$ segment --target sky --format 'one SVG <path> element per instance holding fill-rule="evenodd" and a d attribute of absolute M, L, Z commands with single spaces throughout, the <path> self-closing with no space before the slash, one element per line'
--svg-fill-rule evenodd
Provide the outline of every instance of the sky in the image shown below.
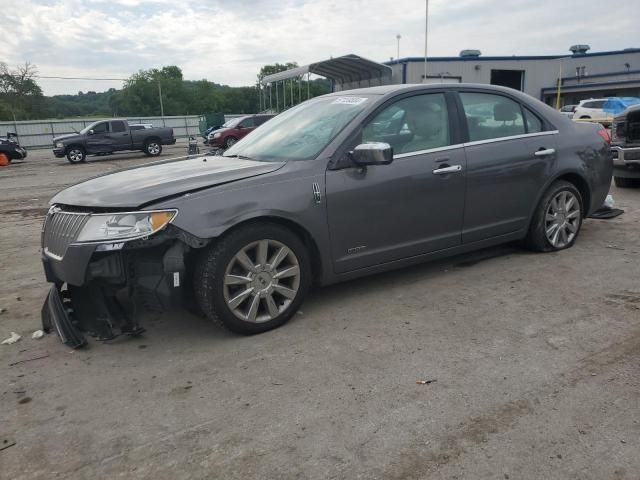
<path fill-rule="evenodd" d="M 253 85 L 260 67 L 268 63 L 295 61 L 301 65 L 351 53 L 377 61 L 385 61 L 397 56 L 396 34 L 400 34 L 400 57 L 424 55 L 425 0 L 56 0 L 0 0 L 0 25 L 11 25 L 0 40 L 0 60 L 12 66 L 28 61 L 36 65 L 40 76 L 126 78 L 141 69 L 178 65 L 188 80 L 204 79 L 234 86 Z M 640 47 L 640 0 L 629 0 L 624 15 L 601 0 L 429 0 L 428 56 L 457 56 L 462 49 L 480 49 L 483 55 L 533 55 L 566 54 L 572 44 L 590 44 L 592 52 Z M 122 81 L 57 80 L 40 78 L 38 82 L 46 95 L 104 90 L 122 87 Z"/>

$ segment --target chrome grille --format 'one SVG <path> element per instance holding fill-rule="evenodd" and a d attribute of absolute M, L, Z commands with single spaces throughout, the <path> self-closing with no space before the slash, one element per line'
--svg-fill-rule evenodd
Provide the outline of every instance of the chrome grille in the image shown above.
<path fill-rule="evenodd" d="M 47 217 L 44 229 L 44 235 L 43 246 L 46 254 L 55 258 L 61 259 L 64 255 L 69 245 L 74 242 L 82 228 L 88 219 L 90 215 L 62 212 L 53 212 Z"/>

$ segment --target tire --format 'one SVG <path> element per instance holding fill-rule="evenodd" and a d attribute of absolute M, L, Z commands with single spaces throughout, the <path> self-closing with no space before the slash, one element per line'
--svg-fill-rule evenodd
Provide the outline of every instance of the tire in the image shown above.
<path fill-rule="evenodd" d="M 207 317 L 233 332 L 247 335 L 261 333 L 278 327 L 287 322 L 303 302 L 311 282 L 311 270 L 308 252 L 302 240 L 289 230 L 279 225 L 270 223 L 257 223 L 241 227 L 224 236 L 201 253 L 196 265 L 193 282 L 196 299 L 200 308 Z M 282 275 L 280 279 L 272 278 L 274 273 Z M 253 267 L 254 271 L 249 270 L 248 265 Z"/>
<path fill-rule="evenodd" d="M 83 147 L 77 146 L 70 146 L 67 150 L 66 156 L 69 162 L 73 164 L 81 163 L 86 161 L 86 152 Z"/>
<path fill-rule="evenodd" d="M 146 141 L 145 145 L 144 150 L 145 155 L 153 157 L 159 156 L 162 152 L 162 145 L 158 139 L 153 138 Z"/>
<path fill-rule="evenodd" d="M 584 214 L 583 200 L 581 194 L 573 184 L 566 181 L 555 181 L 545 193 L 535 211 L 525 243 L 532 250 L 542 252 L 552 252 L 570 248 L 575 243 L 580 230 Z M 552 229 L 555 223 L 556 228 Z"/>
<path fill-rule="evenodd" d="M 579 118 L 581 119 L 591 119 L 591 117 L 586 115 L 584 115 Z"/>
<path fill-rule="evenodd" d="M 617 188 L 632 188 L 638 185 L 640 182 L 636 183 L 636 179 L 632 178 L 619 177 L 615 176 L 614 177 L 614 182 Z"/>
<path fill-rule="evenodd" d="M 236 142 L 237 144 L 238 139 L 232 136 L 228 136 L 224 141 L 224 146 L 225 148 L 229 148 L 235 144 Z"/>

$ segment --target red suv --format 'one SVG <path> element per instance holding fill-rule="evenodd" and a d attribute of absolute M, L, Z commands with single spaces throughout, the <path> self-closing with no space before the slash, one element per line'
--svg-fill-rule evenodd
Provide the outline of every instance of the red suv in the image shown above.
<path fill-rule="evenodd" d="M 239 117 L 230 120 L 224 124 L 220 128 L 209 133 L 207 140 L 208 144 L 215 147 L 226 148 L 230 147 L 253 130 L 275 116 L 274 114 L 258 114 Z"/>

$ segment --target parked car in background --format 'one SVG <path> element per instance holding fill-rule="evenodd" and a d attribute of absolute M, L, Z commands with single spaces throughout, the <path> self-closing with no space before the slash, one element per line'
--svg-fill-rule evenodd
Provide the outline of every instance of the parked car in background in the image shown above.
<path fill-rule="evenodd" d="M 154 125 L 150 124 L 129 124 L 129 129 L 131 130 L 135 130 L 152 129 Z"/>
<path fill-rule="evenodd" d="M 140 127 L 131 128 L 125 120 L 115 119 L 97 121 L 89 125 L 76 134 L 63 135 L 53 139 L 54 146 L 53 151 L 55 156 L 61 158 L 66 156 L 69 162 L 76 163 L 85 161 L 87 156 L 93 154 L 104 154 L 130 150 L 140 150 L 149 156 L 157 156 L 161 154 L 163 145 L 175 144 L 176 140 L 172 128 Z"/>
<path fill-rule="evenodd" d="M 628 108 L 619 115 L 614 118 L 612 125 L 612 150 L 614 170 L 613 174 L 616 186 L 624 188 L 640 186 L 640 105 L 636 105 Z"/>
<path fill-rule="evenodd" d="M 323 285 L 521 239 L 534 251 L 553 252 L 572 247 L 578 237 L 583 219 L 602 206 L 610 187 L 612 168 L 608 133 L 601 125 L 574 122 L 532 97 L 505 87 L 458 84 L 384 86 L 338 92 L 308 100 L 285 111 L 218 156 L 208 156 L 142 166 L 91 179 L 63 190 L 53 198 L 43 229 L 42 259 L 47 280 L 52 283 L 42 314 L 45 328 L 54 329 L 69 346 L 81 346 L 85 340 L 78 328 L 103 338 L 141 331 L 137 314 L 145 304 L 157 309 L 179 300 L 235 332 L 251 335 L 283 325 L 300 307 L 311 283 Z"/>
<path fill-rule="evenodd" d="M 9 164 L 12 160 L 23 159 L 27 157 L 27 151 L 19 143 L 17 137 L 14 133 L 8 133 L 6 137 L 0 137 L 0 153 L 7 157 Z"/>
<path fill-rule="evenodd" d="M 249 115 L 235 118 L 225 123 L 220 128 L 209 133 L 207 140 L 208 145 L 219 148 L 229 148 L 256 128 L 269 120 L 275 116 L 274 114 L 258 114 L 254 115 Z"/>
<path fill-rule="evenodd" d="M 606 98 L 602 98 L 596 99 L 581 100 L 575 109 L 572 119 L 585 120 L 605 121 L 609 122 L 613 119 L 613 115 L 604 111 L 603 108 L 608 99 Z"/>
<path fill-rule="evenodd" d="M 560 109 L 560 113 L 566 116 L 571 119 L 574 115 L 574 113 L 577 107 L 577 105 L 573 104 L 569 105 L 565 105 Z"/>

